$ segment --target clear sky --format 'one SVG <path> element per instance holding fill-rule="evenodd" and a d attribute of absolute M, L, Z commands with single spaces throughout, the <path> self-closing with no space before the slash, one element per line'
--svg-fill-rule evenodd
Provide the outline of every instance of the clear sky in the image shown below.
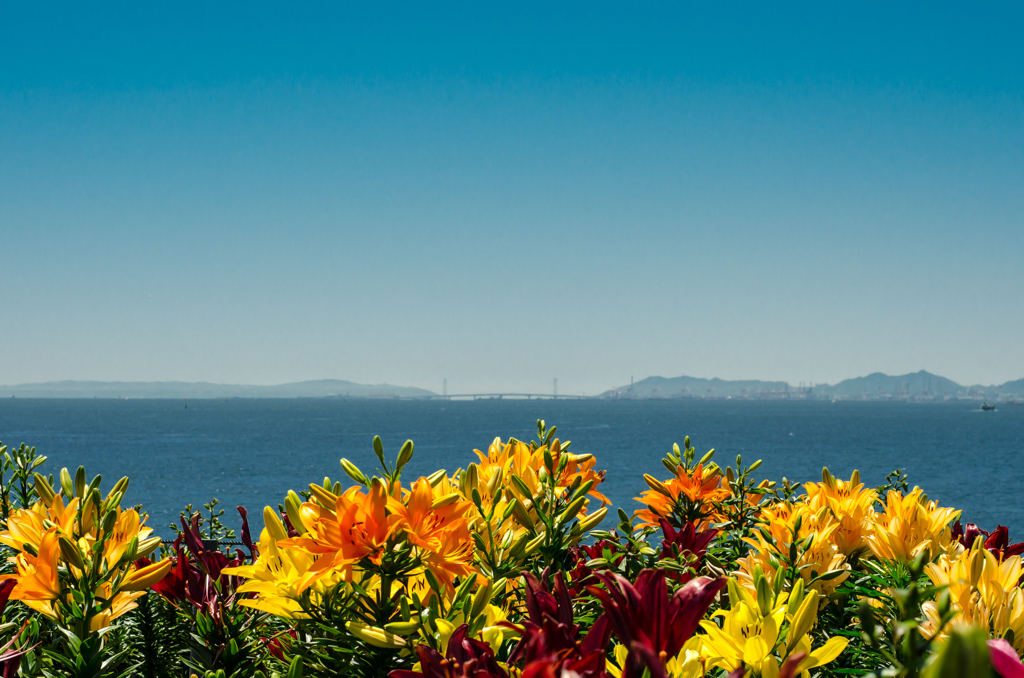
<path fill-rule="evenodd" d="M 838 3 L 472 3 L 90 4 L 6 3 L 0 13 L 0 383 L 77 379 L 274 383 L 320 378 L 405 384 L 453 392 L 528 390 L 590 394 L 651 374 L 831 382 L 872 372 L 933 371 L 963 383 L 996 383 L 1024 377 L 1024 15 L 1022 4 Z"/>

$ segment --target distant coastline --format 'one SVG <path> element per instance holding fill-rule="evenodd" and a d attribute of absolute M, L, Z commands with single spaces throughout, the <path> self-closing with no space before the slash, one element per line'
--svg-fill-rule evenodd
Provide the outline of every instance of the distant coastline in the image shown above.
<path fill-rule="evenodd" d="M 684 376 L 672 378 L 652 377 L 604 392 L 598 397 L 612 399 L 735 399 L 758 400 L 859 400 L 921 402 L 940 402 L 956 400 L 990 401 L 994 404 L 1019 401 L 1024 394 L 1024 378 L 992 386 L 964 386 L 946 378 L 922 370 L 918 372 L 894 376 L 877 373 L 842 381 L 834 385 L 818 384 L 793 386 L 786 382 L 750 381 L 732 381 L 717 379 L 704 379 Z"/>
<path fill-rule="evenodd" d="M 1024 378 L 995 386 L 964 386 L 946 378 L 923 371 L 895 376 L 878 373 L 845 380 L 834 385 L 820 384 L 794 386 L 783 381 L 737 380 L 708 379 L 685 376 L 670 378 L 654 376 L 603 392 L 591 399 L 648 400 L 652 399 L 751 400 L 857 400 L 924 402 L 941 402 L 955 400 L 990 401 L 994 404 L 1017 403 L 1024 398 Z M 64 381 L 0 386 L 0 398 L 151 398 L 155 399 L 290 398 L 362 398 L 379 399 L 474 398 L 491 399 L 528 397 L 523 394 L 483 394 L 441 395 L 426 389 L 387 384 L 367 385 L 333 378 L 273 385 L 237 385 L 202 382 L 132 382 Z M 534 394 L 529 397 L 581 398 L 575 395 Z"/>
<path fill-rule="evenodd" d="M 344 380 L 325 379 L 274 385 L 236 385 L 201 382 L 130 382 L 67 381 L 0 386 L 0 397 L 41 398 L 182 398 L 204 399 L 217 398 L 394 398 L 424 397 L 434 395 L 430 390 L 386 384 L 370 385 L 360 384 Z"/>

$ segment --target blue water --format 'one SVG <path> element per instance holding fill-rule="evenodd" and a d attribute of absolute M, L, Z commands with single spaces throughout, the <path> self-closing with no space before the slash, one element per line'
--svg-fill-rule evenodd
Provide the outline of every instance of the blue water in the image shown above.
<path fill-rule="evenodd" d="M 573 452 L 592 452 L 608 474 L 603 490 L 616 506 L 635 508 L 632 498 L 645 488 L 641 474 L 667 475 L 658 460 L 687 434 L 701 453 L 714 446 L 719 464 L 733 463 L 738 453 L 747 462 L 764 459 L 760 473 L 771 479 L 818 480 L 823 465 L 844 476 L 859 468 L 865 482 L 875 486 L 893 468 L 906 468 L 911 480 L 944 505 L 963 509 L 964 517 L 988 529 L 999 523 L 1010 526 L 1012 537 L 1024 538 L 1024 407 L 1002 407 L 986 414 L 965 403 L 938 404 L 704 401 L 536 401 L 210 400 L 177 401 L 163 400 L 44 400 L 0 399 L 0 441 L 11 447 L 25 441 L 50 458 L 44 470 L 56 474 L 62 466 L 85 465 L 88 474 L 103 473 L 105 487 L 124 474 L 132 478 L 128 502 L 144 504 L 160 534 L 186 504 L 199 505 L 217 496 L 236 526 L 233 507 L 242 504 L 258 515 L 265 504 L 276 506 L 288 489 L 301 489 L 327 475 L 345 481 L 337 460 L 344 455 L 369 472 L 377 464 L 370 445 L 373 435 L 380 434 L 390 459 L 408 437 L 416 442 L 410 473 L 426 474 L 442 466 L 451 471 L 475 460 L 472 449 L 484 449 L 495 436 L 532 439 L 538 416 L 558 426 L 558 436 L 573 441 Z"/>

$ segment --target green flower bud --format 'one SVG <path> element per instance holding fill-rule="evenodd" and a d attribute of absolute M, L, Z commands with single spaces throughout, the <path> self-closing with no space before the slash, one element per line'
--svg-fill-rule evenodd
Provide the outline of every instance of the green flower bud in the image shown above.
<path fill-rule="evenodd" d="M 397 461 L 396 470 L 400 470 L 412 459 L 413 455 L 414 444 L 412 440 L 407 440 L 403 445 L 399 453 Z"/>

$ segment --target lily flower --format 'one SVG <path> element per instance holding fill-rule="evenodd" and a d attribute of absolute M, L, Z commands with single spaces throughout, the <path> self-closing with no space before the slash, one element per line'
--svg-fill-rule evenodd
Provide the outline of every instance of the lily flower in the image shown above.
<path fill-rule="evenodd" d="M 1012 556 L 1001 561 L 990 551 L 977 545 L 955 556 L 941 555 L 936 562 L 925 565 L 925 572 L 934 585 L 948 588 L 952 606 L 956 612 L 958 621 L 980 627 L 995 637 L 1012 637 L 1014 646 L 1020 651 L 1024 651 L 1024 592 L 1020 585 L 1024 565 L 1020 556 Z M 921 629 L 927 635 L 932 636 L 937 628 L 940 615 L 935 601 L 928 601 L 922 607 L 926 620 Z"/>
<path fill-rule="evenodd" d="M 730 579 L 729 586 L 731 606 L 729 610 L 720 610 L 712 616 L 722 620 L 721 626 L 713 620 L 702 621 L 701 626 L 706 633 L 703 653 L 707 658 L 708 666 L 739 672 L 749 668 L 756 674 L 764 676 L 778 676 L 783 669 L 801 672 L 829 663 L 839 656 L 849 642 L 846 638 L 834 637 L 817 649 L 813 649 L 809 633 L 816 621 L 818 604 L 818 593 L 812 590 L 805 593 L 799 581 L 793 592 L 783 592 L 776 596 L 767 584 L 767 579 L 760 578 L 758 584 L 759 593 L 757 598 Z"/>
<path fill-rule="evenodd" d="M 420 661 L 420 671 L 396 670 L 388 674 L 390 678 L 508 678 L 508 674 L 498 663 L 490 646 L 485 642 L 469 637 L 467 624 L 463 624 L 456 629 L 449 640 L 444 656 L 426 645 L 418 645 L 416 651 Z"/>
<path fill-rule="evenodd" d="M 630 658 L 623 670 L 623 678 L 632 678 L 641 675 L 645 666 L 658 678 L 664 675 L 664 660 L 677 655 L 687 640 L 693 635 L 709 606 L 726 582 L 723 578 L 713 579 L 699 577 L 684 585 L 670 599 L 664 572 L 653 570 L 642 570 L 634 585 L 620 575 L 601 572 L 594 575 L 604 583 L 606 588 L 588 587 L 588 591 L 600 600 L 605 611 L 604 615 L 619 641 L 630 650 Z"/>
<path fill-rule="evenodd" d="M 993 639 L 987 641 L 990 659 L 992 666 L 1001 678 L 1024 678 L 1024 667 L 1018 654 L 1005 639 Z"/>
<path fill-rule="evenodd" d="M 510 663 L 523 660 L 523 676 L 543 677 L 573 675 L 583 678 L 599 678 L 604 674 L 605 654 L 611 630 L 607 619 L 602 615 L 583 639 L 579 638 L 580 629 L 575 623 L 572 602 L 562 574 L 558 572 L 554 578 L 554 594 L 530 573 L 525 573 L 528 619 L 523 622 L 521 639 L 509 657 Z"/>
<path fill-rule="evenodd" d="M 685 554 L 689 554 L 692 566 L 694 570 L 698 569 L 709 545 L 719 533 L 716 529 L 709 529 L 698 532 L 693 523 L 688 522 L 678 531 L 663 517 L 660 522 L 664 537 L 660 559 L 675 559 Z M 674 573 L 673 579 L 681 583 L 689 582 L 694 576 L 688 572 Z"/>
<path fill-rule="evenodd" d="M 640 526 L 658 527 L 662 518 L 680 522 L 695 522 L 703 524 L 723 518 L 715 505 L 731 496 L 731 491 L 717 466 L 706 469 L 703 464 L 699 464 L 689 472 L 683 465 L 677 467 L 677 476 L 663 483 L 645 474 L 645 479 L 652 489 L 644 492 L 635 500 L 647 505 L 646 509 L 636 510 L 635 515 L 641 520 Z"/>
<path fill-rule="evenodd" d="M 877 500 L 877 493 L 872 489 L 866 488 L 860 481 L 859 472 L 854 471 L 849 481 L 835 478 L 824 468 L 822 473 L 823 481 L 819 483 L 808 483 L 804 485 L 807 494 L 803 502 L 814 513 L 825 507 L 838 525 L 829 538 L 844 556 L 849 556 L 867 549 L 866 536 L 870 533 L 876 512 L 874 507 Z"/>
<path fill-rule="evenodd" d="M 951 538 L 950 524 L 960 515 L 960 510 L 939 507 L 936 501 L 929 501 L 920 488 L 916 487 L 905 496 L 894 490 L 888 491 L 884 512 L 877 514 L 870 534 L 865 538 L 877 558 L 908 563 L 922 551 L 927 551 L 933 558 L 949 549 Z"/>
<path fill-rule="evenodd" d="M 787 567 L 799 572 L 804 585 L 818 591 L 824 596 L 823 603 L 849 575 L 850 566 L 841 552 L 834 538 L 840 526 L 827 506 L 816 510 L 807 504 L 798 501 L 779 503 L 762 507 L 758 517 L 762 527 L 751 537 L 744 539 L 752 548 L 747 556 L 739 560 L 740 569 L 735 573 L 739 584 L 751 592 L 755 591 L 755 580 L 759 571 L 773 584 L 780 568 Z M 831 572 L 830 577 L 819 577 Z"/>
<path fill-rule="evenodd" d="M 1010 557 L 1024 554 L 1024 543 L 1009 544 L 1008 530 L 1005 526 L 999 525 L 996 530 L 990 533 L 981 529 L 973 523 L 968 523 L 964 528 L 958 520 L 953 523 L 951 531 L 951 540 L 958 542 L 964 549 L 971 549 L 978 537 L 984 537 L 984 548 L 992 552 L 1000 560 Z"/>

